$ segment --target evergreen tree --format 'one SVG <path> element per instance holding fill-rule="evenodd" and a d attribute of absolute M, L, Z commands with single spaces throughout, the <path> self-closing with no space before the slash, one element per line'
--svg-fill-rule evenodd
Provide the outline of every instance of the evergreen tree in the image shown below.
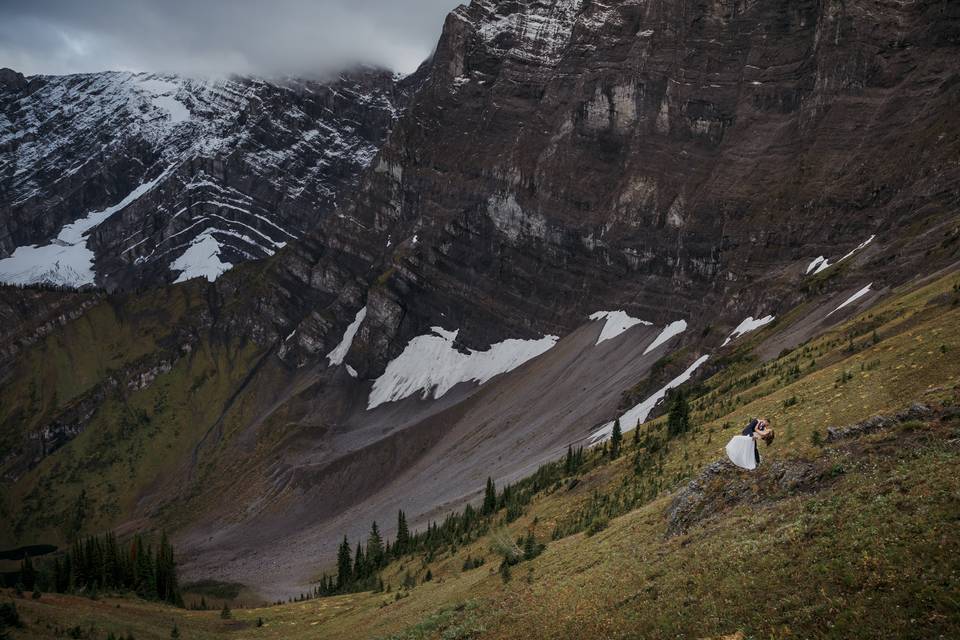
<path fill-rule="evenodd" d="M 610 458 L 614 459 L 619 456 L 623 438 L 620 422 L 618 417 L 614 422 L 610 446 Z"/>
<path fill-rule="evenodd" d="M 640 430 L 641 424 L 638 418 L 638 420 L 634 430 L 633 444 L 635 448 L 640 446 L 640 434 L 641 428 Z"/>
<path fill-rule="evenodd" d="M 221 619 L 231 619 L 232 615 L 231 611 L 227 603 L 224 603 L 223 607 L 220 614 Z"/>
<path fill-rule="evenodd" d="M 672 402 L 669 411 L 667 424 L 668 428 L 668 432 L 670 436 L 676 436 L 687 432 L 690 427 L 690 410 L 685 392 L 681 389 L 677 389 L 673 396 Z"/>
<path fill-rule="evenodd" d="M 367 576 L 366 572 L 367 564 L 364 557 L 362 545 L 358 541 L 354 560 L 353 575 L 353 580 L 358 581 Z"/>
<path fill-rule="evenodd" d="M 135 538 L 131 546 L 132 551 L 133 577 L 133 584 L 131 585 L 136 592 L 143 597 L 149 598 L 155 595 L 155 583 L 150 548 L 144 544 L 142 536 L 138 534 Z"/>
<path fill-rule="evenodd" d="M 375 521 L 372 524 L 370 533 L 368 537 L 366 553 L 367 561 L 372 570 L 380 569 L 384 562 L 384 554 L 383 541 Z"/>
<path fill-rule="evenodd" d="M 344 539 L 338 550 L 337 567 L 338 565 L 337 584 L 336 586 L 338 591 L 345 591 L 352 581 L 352 564 L 350 547 L 345 535 Z"/>
<path fill-rule="evenodd" d="M 482 508 L 482 515 L 489 515 L 493 513 L 497 510 L 497 496 L 494 482 L 491 477 L 488 476 Z"/>
<path fill-rule="evenodd" d="M 564 471 L 565 475 L 571 475 L 574 469 L 573 462 L 573 454 L 572 445 L 568 445 L 568 447 L 564 462 Z"/>
<path fill-rule="evenodd" d="M 537 555 L 536 542 L 532 531 L 529 531 L 524 540 L 523 551 L 524 559 L 527 560 L 533 559 Z"/>
<path fill-rule="evenodd" d="M 396 539 L 393 548 L 394 555 L 398 557 L 409 550 L 410 540 L 410 534 L 404 512 L 399 510 L 398 515 L 398 519 Z"/>
<path fill-rule="evenodd" d="M 177 582 L 173 549 L 168 540 L 166 533 L 164 532 L 157 550 L 154 565 L 154 589 L 158 599 L 182 607 L 182 600 Z"/>

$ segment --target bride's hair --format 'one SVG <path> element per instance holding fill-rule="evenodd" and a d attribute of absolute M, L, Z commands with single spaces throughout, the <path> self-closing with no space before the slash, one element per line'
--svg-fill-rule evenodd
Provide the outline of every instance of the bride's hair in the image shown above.
<path fill-rule="evenodd" d="M 761 439 L 766 442 L 767 446 L 771 445 L 773 443 L 775 436 L 774 430 L 768 428 L 765 433 L 760 436 Z"/>

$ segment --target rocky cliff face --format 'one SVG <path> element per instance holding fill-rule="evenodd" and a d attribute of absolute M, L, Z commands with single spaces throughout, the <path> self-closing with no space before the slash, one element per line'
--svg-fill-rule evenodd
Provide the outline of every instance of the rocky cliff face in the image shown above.
<path fill-rule="evenodd" d="M 12 283 L 49 282 L 69 285 L 140 286 L 204 276 L 211 280 L 234 264 L 267 256 L 313 229 L 321 218 L 336 207 L 342 194 L 356 185 L 358 173 L 369 164 L 402 107 L 403 97 L 389 72 L 363 69 L 326 82 L 291 79 L 280 83 L 244 78 L 205 80 L 163 75 L 112 72 L 71 76 L 26 78 L 7 69 L 0 81 L 0 257 L 0 278 Z"/>
<path fill-rule="evenodd" d="M 466 346 L 485 346 L 497 339 L 566 333 L 597 309 L 624 308 L 651 322 L 695 318 L 702 322 L 778 311 L 804 300 L 805 267 L 818 255 L 840 257 L 873 236 L 886 254 L 870 266 L 878 278 L 901 279 L 926 258 L 907 239 L 919 223 L 934 234 L 949 234 L 957 203 L 956 133 L 958 9 L 942 1 L 879 7 L 874 3 L 767 2 L 763 3 L 592 2 L 576 0 L 509 2 L 479 0 L 450 13 L 423 87 L 364 179 L 363 187 L 338 220 L 315 237 L 333 257 L 312 265 L 290 256 L 291 269 L 330 294 L 337 336 L 365 299 L 369 312 L 349 362 L 359 370 L 377 373 L 414 337 L 442 319 Z M 303 340 L 328 348 L 321 325 Z"/>
<path fill-rule="evenodd" d="M 136 344 L 137 359 L 119 338 L 75 398 L 78 403 L 102 390 L 109 411 L 89 415 L 61 396 L 28 424 L 9 411 L 5 419 L 28 433 L 59 427 L 56 452 L 28 443 L 7 468 L 43 470 L 108 426 L 117 404 L 137 406 L 145 424 L 184 451 L 166 461 L 168 473 L 136 478 L 129 522 L 161 522 L 177 532 L 188 571 L 255 583 L 273 597 L 310 576 L 302 554 L 325 558 L 342 534 L 360 535 L 372 520 L 389 523 L 400 503 L 417 525 L 474 496 L 488 475 L 506 481 L 563 452 L 569 443 L 598 441 L 615 414 L 645 420 L 669 388 L 722 366 L 741 334 L 770 326 L 755 355 L 764 358 L 795 346 L 881 298 L 890 288 L 957 263 L 960 156 L 960 11 L 951 3 L 800 2 L 718 3 L 477 0 L 450 13 L 433 57 L 397 91 L 412 95 L 388 137 L 337 211 L 289 240 L 255 214 L 238 221 L 287 246 L 264 245 L 266 258 L 231 270 L 209 287 L 195 283 L 111 301 L 108 328 Z M 150 174 L 163 177 L 135 203 L 161 198 L 175 225 L 182 224 L 168 192 L 281 190 L 238 150 L 220 170 L 203 160 Z M 149 241 L 132 250 L 146 262 L 125 268 L 178 277 Z M 197 218 L 217 224 L 244 199 L 222 197 L 215 212 L 197 199 Z M 83 354 L 99 337 L 90 331 L 48 349 Z M 104 222 L 89 237 L 90 246 L 113 243 Z M 101 526 L 116 526 L 122 517 L 104 506 Z M 41 530 L 33 516 L 17 519 L 19 530 Z M 136 327 L 152 317 L 147 345 Z M 236 233 L 254 239 L 253 229 L 235 226 Z M 283 120 L 295 141 L 304 133 Z"/>

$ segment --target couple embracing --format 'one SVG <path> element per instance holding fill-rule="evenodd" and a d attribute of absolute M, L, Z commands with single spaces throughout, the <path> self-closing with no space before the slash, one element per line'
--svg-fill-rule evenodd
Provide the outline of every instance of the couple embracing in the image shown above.
<path fill-rule="evenodd" d="M 754 418 L 743 430 L 740 435 L 734 436 L 726 446 L 726 452 L 729 458 L 736 466 L 750 470 L 755 469 L 760 463 L 761 459 L 757 444 L 761 439 L 769 446 L 774 441 L 774 432 L 765 418 Z"/>

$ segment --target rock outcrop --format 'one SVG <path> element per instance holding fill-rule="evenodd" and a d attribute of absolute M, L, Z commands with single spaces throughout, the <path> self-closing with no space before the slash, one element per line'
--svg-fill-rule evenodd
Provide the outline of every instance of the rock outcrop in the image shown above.
<path fill-rule="evenodd" d="M 846 439 L 855 438 L 895 426 L 903 422 L 929 420 L 934 416 L 934 411 L 929 406 L 919 403 L 915 403 L 907 409 L 892 415 L 884 415 L 874 416 L 856 424 L 843 427 L 828 427 L 826 431 L 826 442 L 833 443 Z"/>

